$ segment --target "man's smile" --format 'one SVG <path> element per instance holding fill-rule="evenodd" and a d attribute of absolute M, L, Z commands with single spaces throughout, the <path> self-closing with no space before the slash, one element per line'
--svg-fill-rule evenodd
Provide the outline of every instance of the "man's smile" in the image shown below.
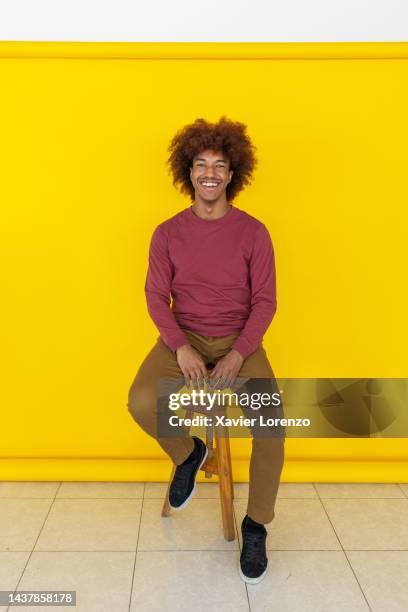
<path fill-rule="evenodd" d="M 213 191 L 218 187 L 219 183 L 218 181 L 213 181 L 205 180 L 203 181 L 199 181 L 200 185 L 204 187 L 205 189 L 209 191 Z"/>

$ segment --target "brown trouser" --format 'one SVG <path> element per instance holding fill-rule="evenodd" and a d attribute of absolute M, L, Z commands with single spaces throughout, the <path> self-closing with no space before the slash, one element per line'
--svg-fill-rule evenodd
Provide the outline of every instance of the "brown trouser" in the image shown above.
<path fill-rule="evenodd" d="M 161 438 L 157 436 L 157 393 L 156 382 L 159 377 L 183 378 L 183 374 L 177 362 L 175 354 L 160 337 L 141 365 L 130 388 L 128 396 L 128 409 L 134 419 L 146 433 L 154 437 L 176 465 L 182 463 L 193 450 L 194 444 L 191 436 Z M 275 516 L 274 509 L 284 458 L 284 437 L 273 437 L 253 436 L 249 475 L 249 493 L 247 513 L 253 520 L 263 524 L 271 522 Z M 229 351 L 238 334 L 221 337 L 204 336 L 184 329 L 190 343 L 201 355 L 206 363 L 215 363 Z M 264 349 L 261 345 L 245 359 L 238 374 L 238 378 L 267 378 L 275 380 L 273 371 Z"/>

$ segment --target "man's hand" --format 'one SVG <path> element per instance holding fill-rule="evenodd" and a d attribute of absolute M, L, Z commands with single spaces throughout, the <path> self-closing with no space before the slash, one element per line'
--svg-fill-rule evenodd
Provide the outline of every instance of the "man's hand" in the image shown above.
<path fill-rule="evenodd" d="M 217 387 L 224 388 L 232 385 L 241 368 L 242 364 L 244 360 L 240 353 L 234 349 L 231 349 L 224 357 L 219 360 L 211 372 L 209 377 L 211 384 L 214 388 Z"/>
<path fill-rule="evenodd" d="M 176 350 L 176 358 L 185 378 L 185 382 L 188 387 L 190 384 L 190 379 L 193 383 L 194 388 L 197 384 L 197 389 L 199 388 L 200 380 L 204 379 L 208 374 L 206 366 L 199 352 L 194 349 L 190 344 L 184 344 Z"/>

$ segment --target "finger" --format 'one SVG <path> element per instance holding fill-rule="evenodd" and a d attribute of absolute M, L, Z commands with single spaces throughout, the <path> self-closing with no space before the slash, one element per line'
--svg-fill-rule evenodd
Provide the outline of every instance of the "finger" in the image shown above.
<path fill-rule="evenodd" d="M 229 387 L 230 373 L 229 371 L 225 371 L 222 378 L 221 383 L 222 384 L 224 389 Z"/>
<path fill-rule="evenodd" d="M 231 384 L 231 377 L 229 374 L 225 379 L 225 386 L 226 388 L 230 388 Z"/>
<path fill-rule="evenodd" d="M 228 384 L 230 388 L 232 388 L 234 384 L 235 380 L 235 374 L 232 370 L 232 372 L 230 372 L 229 377 Z"/>
<path fill-rule="evenodd" d="M 184 379 L 185 386 L 188 388 L 190 383 L 190 379 L 188 371 L 186 368 L 182 370 Z"/>
<path fill-rule="evenodd" d="M 220 366 L 217 371 L 217 372 L 216 378 L 218 386 L 224 379 L 226 374 L 226 371 L 224 367 Z"/>
<path fill-rule="evenodd" d="M 219 388 L 220 386 L 220 382 L 222 379 L 222 375 L 218 375 L 214 380 L 213 385 L 214 388 Z"/>
<path fill-rule="evenodd" d="M 201 363 L 200 366 L 200 373 L 203 380 L 207 377 L 207 369 L 205 364 L 203 363 Z"/>
<path fill-rule="evenodd" d="M 197 366 L 196 368 L 197 376 L 197 386 L 198 390 L 201 390 L 204 386 L 204 378 L 206 374 L 206 370 L 204 364 L 200 362 Z"/>
<path fill-rule="evenodd" d="M 193 371 L 191 368 L 188 368 L 187 373 L 187 386 L 191 391 L 191 389 L 193 385 L 194 372 Z"/>
<path fill-rule="evenodd" d="M 195 390 L 196 386 L 196 379 L 195 374 L 193 371 L 190 376 L 191 384 L 190 390 Z"/>
<path fill-rule="evenodd" d="M 193 370 L 193 388 L 197 391 L 199 390 L 200 378 L 200 372 L 198 368 L 196 366 Z"/>
<path fill-rule="evenodd" d="M 210 391 L 212 391 L 214 388 L 214 379 L 208 375 L 207 378 L 207 386 Z"/>

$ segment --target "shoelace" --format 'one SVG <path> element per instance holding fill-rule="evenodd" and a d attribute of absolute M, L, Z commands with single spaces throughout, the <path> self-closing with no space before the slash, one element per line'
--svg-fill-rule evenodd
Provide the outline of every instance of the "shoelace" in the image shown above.
<path fill-rule="evenodd" d="M 244 559 L 252 563 L 256 562 L 263 565 L 265 561 L 263 552 L 264 535 L 250 532 L 245 532 L 245 540 L 243 552 Z"/>

